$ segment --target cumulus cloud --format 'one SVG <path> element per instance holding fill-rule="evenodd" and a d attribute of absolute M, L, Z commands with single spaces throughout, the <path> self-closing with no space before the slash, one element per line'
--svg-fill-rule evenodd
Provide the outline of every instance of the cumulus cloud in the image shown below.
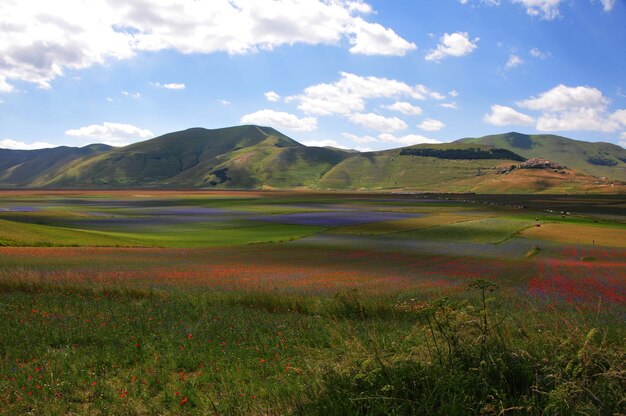
<path fill-rule="evenodd" d="M 280 95 L 273 91 L 269 91 L 264 94 L 266 99 L 271 102 L 276 102 L 280 100 Z"/>
<path fill-rule="evenodd" d="M 358 144 L 391 144 L 403 146 L 406 146 L 424 143 L 433 144 L 441 143 L 440 141 L 426 137 L 421 135 L 411 134 L 400 136 L 396 136 L 389 133 L 382 133 L 375 137 L 367 135 L 365 136 L 359 136 L 349 133 L 343 133 L 342 136 Z"/>
<path fill-rule="evenodd" d="M 313 117 L 300 118 L 295 115 L 289 113 L 276 111 L 268 109 L 264 109 L 251 114 L 247 114 L 241 117 L 241 124 L 254 124 L 274 127 L 280 129 L 285 129 L 295 131 L 313 131 L 317 129 L 317 119 Z"/>
<path fill-rule="evenodd" d="M 333 83 L 323 83 L 307 87 L 302 94 L 285 98 L 287 102 L 298 101 L 298 108 L 307 114 L 320 115 L 330 115 L 334 114 L 347 115 L 352 113 L 365 111 L 367 100 L 379 98 L 394 98 L 405 97 L 417 100 L 426 100 L 433 92 L 423 85 L 412 86 L 400 81 L 391 79 L 371 76 L 365 77 L 345 72 L 342 72 L 339 80 Z"/>
<path fill-rule="evenodd" d="M 539 17 L 546 20 L 551 20 L 560 16 L 560 12 L 559 7 L 563 0 L 511 0 L 512 3 L 521 4 L 529 15 Z M 608 12 L 612 10 L 615 4 L 615 0 L 589 0 L 593 2 L 599 2 L 602 4 L 604 11 Z M 501 4 L 501 0 L 475 0 L 475 2 L 485 5 L 492 6 L 498 6 Z M 462 4 L 469 4 L 471 0 L 458 0 Z"/>
<path fill-rule="evenodd" d="M 458 106 L 456 102 L 450 102 L 448 103 L 444 103 L 440 104 L 441 107 L 449 109 L 458 109 Z"/>
<path fill-rule="evenodd" d="M 390 143 L 399 144 L 405 146 L 413 145 L 418 144 L 436 144 L 441 142 L 435 139 L 428 138 L 424 136 L 420 135 L 412 134 L 401 136 L 395 136 L 391 134 L 382 134 L 377 137 L 383 142 Z"/>
<path fill-rule="evenodd" d="M 137 99 L 141 98 L 141 93 L 137 92 L 133 93 L 128 91 L 123 90 L 125 91 L 121 91 L 121 94 L 126 97 L 131 97 L 129 98 Z"/>
<path fill-rule="evenodd" d="M 543 19 L 547 20 L 551 20 L 556 18 L 560 16 L 559 5 L 562 0 L 512 0 L 513 3 L 521 4 L 525 7 L 527 14 L 534 16 L 538 16 Z"/>
<path fill-rule="evenodd" d="M 309 140 L 300 142 L 306 146 L 313 147 L 332 147 L 340 149 L 350 149 L 347 147 L 342 145 L 336 141 L 334 140 L 327 139 L 325 140 Z"/>
<path fill-rule="evenodd" d="M 4 76 L 0 74 L 0 93 L 6 93 L 14 91 L 14 87 L 6 81 L 6 75 Z"/>
<path fill-rule="evenodd" d="M 516 103 L 520 107 L 541 112 L 537 119 L 536 128 L 541 131 L 570 131 L 581 130 L 611 132 L 618 130 L 622 124 L 626 125 L 626 111 L 620 110 L 609 115 L 608 110 L 609 101 L 599 89 L 588 86 L 569 87 L 561 84 L 539 95 Z"/>
<path fill-rule="evenodd" d="M 75 129 L 66 130 L 65 134 L 69 136 L 76 137 L 89 141 L 107 144 L 115 146 L 122 146 L 139 140 L 152 138 L 154 135 L 150 130 L 144 129 L 129 124 L 105 122 L 101 125 L 91 125 Z"/>
<path fill-rule="evenodd" d="M 506 69 L 511 69 L 519 66 L 523 64 L 524 62 L 520 57 L 514 54 L 511 54 L 506 64 Z"/>
<path fill-rule="evenodd" d="M 493 105 L 491 108 L 491 113 L 483 115 L 483 121 L 489 124 L 497 126 L 520 125 L 530 125 L 534 124 L 534 119 L 527 115 L 517 111 L 511 107 L 498 105 Z"/>
<path fill-rule="evenodd" d="M 384 27 L 377 23 L 369 23 L 360 18 L 354 19 L 353 34 L 350 38 L 350 43 L 353 45 L 349 52 L 356 54 L 371 55 L 380 55 L 403 56 L 408 52 L 417 49 L 416 45 L 403 39 L 392 30 Z"/>
<path fill-rule="evenodd" d="M 532 98 L 518 102 L 521 107 L 527 108 L 533 110 L 541 110 L 553 112 L 564 111 L 574 109 L 590 108 L 601 109 L 606 108 L 608 101 L 600 90 L 587 86 L 570 87 L 560 84 L 552 89 Z"/>
<path fill-rule="evenodd" d="M 407 102 L 396 102 L 391 105 L 385 106 L 388 110 L 396 111 L 406 115 L 419 115 L 422 113 L 422 109 L 419 107 Z"/>
<path fill-rule="evenodd" d="M 475 2 L 481 4 L 479 5 L 494 6 L 498 6 L 502 3 L 501 2 L 500 0 L 476 0 Z M 468 4 L 471 2 L 468 0 L 459 0 L 460 3 L 464 5 Z"/>
<path fill-rule="evenodd" d="M 55 145 L 44 142 L 27 143 L 10 139 L 2 139 L 0 142 L 0 149 L 25 150 L 30 150 L 46 148 L 52 148 L 57 146 Z"/>
<path fill-rule="evenodd" d="M 615 0 L 600 0 L 601 4 L 602 3 L 604 11 L 608 12 L 612 10 L 615 4 Z"/>
<path fill-rule="evenodd" d="M 229 106 L 233 103 L 231 101 L 224 99 L 218 99 L 217 102 L 224 106 Z"/>
<path fill-rule="evenodd" d="M 249 53 L 298 43 L 314 45 L 320 44 L 341 45 L 344 38 L 349 41 L 351 53 L 371 55 L 403 55 L 417 48 L 414 44 L 402 38 L 390 28 L 364 20 L 365 15 L 374 16 L 371 6 L 361 0 L 218 0 L 205 1 L 185 0 L 100 0 L 96 1 L 68 0 L 57 2 L 42 0 L 3 0 L 0 5 L 0 93 L 14 90 L 10 81 L 24 81 L 36 84 L 39 88 L 50 88 L 52 80 L 70 69 L 76 70 L 121 59 L 128 59 L 141 51 L 174 50 L 184 54 L 224 52 L 231 54 Z"/>
<path fill-rule="evenodd" d="M 184 83 L 167 83 L 163 84 L 158 82 L 151 83 L 152 86 L 159 88 L 174 90 L 184 90 L 186 87 Z"/>
<path fill-rule="evenodd" d="M 551 55 L 550 52 L 544 52 L 537 48 L 532 48 L 529 52 L 532 57 L 540 59 L 545 59 Z"/>
<path fill-rule="evenodd" d="M 422 122 L 422 123 L 418 125 L 419 128 L 426 131 L 438 131 L 444 128 L 445 128 L 445 124 L 442 122 L 438 120 L 432 119 L 427 119 Z"/>
<path fill-rule="evenodd" d="M 375 137 L 367 135 L 363 136 L 359 136 L 351 133 L 342 133 L 343 137 L 352 141 L 359 144 L 365 144 L 378 142 L 380 140 Z"/>
<path fill-rule="evenodd" d="M 626 127 L 626 109 L 622 109 L 622 110 L 615 111 L 614 113 L 610 115 L 609 119 L 614 122 Z"/>
<path fill-rule="evenodd" d="M 435 49 L 431 50 L 426 56 L 425 59 L 429 61 L 439 61 L 447 57 L 458 57 L 468 55 L 477 48 L 478 37 L 470 40 L 467 32 L 457 32 L 450 34 L 446 33 L 440 38 L 440 42 Z"/>
<path fill-rule="evenodd" d="M 384 132 L 393 132 L 405 129 L 409 126 L 404 121 L 396 117 L 386 117 L 372 113 L 356 113 L 348 115 L 348 120 L 354 123 L 369 129 Z"/>

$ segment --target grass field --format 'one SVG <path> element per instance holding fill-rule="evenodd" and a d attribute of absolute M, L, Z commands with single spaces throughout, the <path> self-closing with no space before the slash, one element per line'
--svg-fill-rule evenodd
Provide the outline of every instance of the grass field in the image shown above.
<path fill-rule="evenodd" d="M 520 197 L 418 197 L 410 195 L 225 192 L 179 192 L 139 190 L 119 192 L 0 191 L 0 414 L 199 415 L 363 414 L 602 415 L 626 414 L 626 248 L 626 217 L 615 213 L 620 197 L 533 197 L 528 208 L 521 208 Z"/>

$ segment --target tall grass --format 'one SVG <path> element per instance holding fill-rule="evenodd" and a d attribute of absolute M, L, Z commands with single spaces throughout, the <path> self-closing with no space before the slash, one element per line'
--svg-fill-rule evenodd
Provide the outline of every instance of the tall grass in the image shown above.
<path fill-rule="evenodd" d="M 48 282 L 43 275 L 17 280 L 4 275 L 0 287 L 0 414 L 92 414 L 96 415 L 209 414 L 611 414 L 624 412 L 624 377 L 623 326 L 607 325 L 601 315 L 564 315 L 559 310 L 515 310 L 486 282 L 477 282 L 468 293 L 434 301 L 423 297 L 363 296 L 357 290 L 343 289 L 332 295 L 311 295 L 304 292 L 218 291 L 193 287 L 144 288 L 118 282 L 109 285 L 58 281 Z"/>
<path fill-rule="evenodd" d="M 430 302 L 404 302 L 397 307 L 414 314 L 416 324 L 401 347 L 394 351 L 381 350 L 377 345 L 374 332 L 369 343 L 363 345 L 361 356 L 352 359 L 346 366 L 327 368 L 310 401 L 298 408 L 297 413 L 304 415 L 381 415 L 385 414 L 404 415 L 503 415 L 507 414 L 542 415 L 606 415 L 623 414 L 626 410 L 626 352 L 623 348 L 623 332 L 613 339 L 612 328 L 589 327 L 581 322 L 563 322 L 571 331 L 567 331 L 545 316 L 529 314 L 509 316 L 493 306 L 497 299 L 486 295 L 498 287 L 489 282 L 478 280 L 468 286 L 480 294 L 475 301 L 455 301 L 445 298 Z"/>

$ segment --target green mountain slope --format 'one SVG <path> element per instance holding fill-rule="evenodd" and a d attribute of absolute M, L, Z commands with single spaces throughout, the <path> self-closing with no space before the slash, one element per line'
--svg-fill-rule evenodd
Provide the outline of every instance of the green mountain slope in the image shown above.
<path fill-rule="evenodd" d="M 169 134 L 104 153 L 73 161 L 63 168 L 32 181 L 31 185 L 41 187 L 143 186 L 250 188 L 265 186 L 292 187 L 307 185 L 311 178 L 316 179 L 346 156 L 343 151 L 306 147 L 270 127 L 248 126 L 239 126 L 212 130 L 195 128 Z"/>
<path fill-rule="evenodd" d="M 72 162 L 86 157 L 101 154 L 110 151 L 113 147 L 102 144 L 93 144 L 81 148 L 67 147 L 63 146 L 54 148 L 33 150 L 16 150 L 0 149 L 0 185 L 7 187 L 21 187 L 28 186 L 38 181 L 46 181 L 57 171 L 63 169 Z"/>
<path fill-rule="evenodd" d="M 578 141 L 555 135 L 527 135 L 513 132 L 505 134 L 487 136 L 479 138 L 467 138 L 457 141 L 463 143 L 486 145 L 509 150 L 527 158 L 541 157 L 564 165 L 572 169 L 595 176 L 626 181 L 626 149 L 611 143 Z"/>
<path fill-rule="evenodd" d="M 331 148 L 307 147 L 269 127 L 237 126 L 212 130 L 197 128 L 176 132 L 120 148 L 98 145 L 76 148 L 64 147 L 31 151 L 0 150 L 0 187 L 83 188 L 112 187 L 146 187 L 218 189 L 303 188 L 312 189 L 474 192 L 621 192 L 623 187 L 590 175 L 626 179 L 626 150 L 606 143 L 587 143 L 556 136 L 529 136 L 516 133 L 467 139 L 445 144 L 425 144 L 383 151 L 362 153 Z M 504 169 L 531 157 L 540 157 L 564 164 L 572 169 L 559 170 L 551 169 Z"/>

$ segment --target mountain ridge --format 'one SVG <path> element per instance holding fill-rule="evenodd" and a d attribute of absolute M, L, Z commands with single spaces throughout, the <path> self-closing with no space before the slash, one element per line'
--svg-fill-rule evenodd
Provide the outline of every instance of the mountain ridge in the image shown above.
<path fill-rule="evenodd" d="M 139 187 L 241 189 L 275 188 L 280 189 L 399 190 L 469 192 L 557 192 L 618 191 L 622 185 L 613 181 L 626 181 L 626 150 L 616 145 L 579 141 L 552 135 L 530 135 L 514 132 L 477 138 L 465 138 L 449 143 L 416 145 L 379 151 L 361 152 L 325 147 L 306 146 L 270 127 L 245 125 L 216 129 L 192 128 L 171 133 L 123 147 L 94 144 L 80 148 L 64 147 L 26 151 L 0 149 L 0 187 L 60 188 Z M 567 169 L 532 173 L 508 168 L 526 159 L 540 157 L 564 165 Z"/>

